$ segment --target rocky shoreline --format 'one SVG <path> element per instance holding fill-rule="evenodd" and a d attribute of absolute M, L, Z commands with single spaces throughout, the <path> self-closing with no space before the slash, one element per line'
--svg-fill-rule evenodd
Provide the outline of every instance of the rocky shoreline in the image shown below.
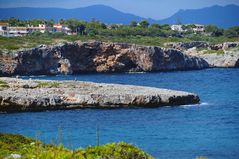
<path fill-rule="evenodd" d="M 165 48 L 150 46 L 145 46 L 130 44 L 92 41 L 88 42 L 81 42 L 66 43 L 61 43 L 56 45 L 50 46 L 41 45 L 35 48 L 16 50 L 14 51 L 0 50 L 0 76 L 27 75 L 45 75 L 68 74 L 91 73 L 102 73 L 125 72 L 147 72 L 170 71 L 203 69 L 213 67 L 223 67 L 230 68 L 239 67 L 239 42 L 231 42 L 220 44 L 210 44 L 206 42 L 193 42 L 165 43 Z"/>
<path fill-rule="evenodd" d="M 239 42 L 227 42 L 219 44 L 210 44 L 207 42 L 203 42 L 197 41 L 195 42 L 187 42 L 181 43 L 183 42 L 176 43 L 174 42 L 165 44 L 165 47 L 168 47 L 176 49 L 181 51 L 185 54 L 189 56 L 191 56 L 198 57 L 203 59 L 208 63 L 209 67 L 228 68 L 234 68 L 239 67 Z"/>
<path fill-rule="evenodd" d="M 35 48 L 12 51 L 4 51 L 0 52 L 0 75 L 4 76 L 21 75 L 46 75 L 67 74 L 90 73 L 99 72 L 97 73 L 128 72 L 141 72 L 164 71 L 191 70 L 208 68 L 209 64 L 202 58 L 185 54 L 179 50 L 167 48 L 163 48 L 152 46 L 146 46 L 118 43 L 110 43 L 95 41 L 91 41 L 89 42 L 81 42 L 67 43 L 50 46 L 45 46 L 43 45 Z"/>
<path fill-rule="evenodd" d="M 128 108 L 143 107 L 148 108 L 166 106 L 173 106 L 199 103 L 200 99 L 196 94 L 186 92 L 163 89 L 147 87 L 113 84 L 107 84 L 76 81 L 53 81 L 31 80 L 25 80 L 5 77 L 0 79 L 0 112 L 9 112 L 32 111 L 40 111 L 51 110 L 68 109 L 91 108 Z"/>

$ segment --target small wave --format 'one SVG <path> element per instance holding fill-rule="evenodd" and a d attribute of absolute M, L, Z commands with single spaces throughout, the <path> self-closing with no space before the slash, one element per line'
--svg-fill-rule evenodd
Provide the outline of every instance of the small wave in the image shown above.
<path fill-rule="evenodd" d="M 142 72 L 144 71 L 140 72 L 126 72 L 126 74 L 145 74 L 147 72 Z"/>
<path fill-rule="evenodd" d="M 198 104 L 186 105 L 182 105 L 182 107 L 192 107 L 205 106 L 210 104 L 206 102 L 205 102 Z"/>
<path fill-rule="evenodd" d="M 209 105 L 209 103 L 205 102 L 201 103 L 198 105 L 204 106 L 205 105 Z"/>

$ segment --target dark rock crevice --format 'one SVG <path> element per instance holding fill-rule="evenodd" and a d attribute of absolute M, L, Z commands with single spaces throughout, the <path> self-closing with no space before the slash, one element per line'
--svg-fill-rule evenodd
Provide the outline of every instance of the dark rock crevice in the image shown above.
<path fill-rule="evenodd" d="M 239 59 L 238 59 L 235 65 L 236 68 L 239 68 Z"/>

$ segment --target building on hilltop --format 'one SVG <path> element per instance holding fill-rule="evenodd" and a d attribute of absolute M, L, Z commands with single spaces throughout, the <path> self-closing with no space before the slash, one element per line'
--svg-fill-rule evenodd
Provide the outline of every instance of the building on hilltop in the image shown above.
<path fill-rule="evenodd" d="M 195 33 L 204 32 L 205 30 L 205 25 L 197 24 L 187 24 L 181 25 L 183 24 L 179 24 L 177 25 L 171 25 L 171 30 L 179 32 L 186 32 L 190 30 L 191 30 Z"/>
<path fill-rule="evenodd" d="M 23 36 L 27 35 L 29 32 L 27 27 L 22 27 L 16 26 L 18 27 L 9 27 L 8 32 L 8 36 L 7 34 L 8 37 Z"/>
<path fill-rule="evenodd" d="M 0 35 L 2 36 L 9 37 L 24 36 L 30 33 L 37 32 L 45 33 L 47 31 L 52 31 L 52 28 L 47 27 L 45 24 L 39 24 L 39 26 L 35 27 L 36 26 L 31 26 L 29 25 L 25 27 L 21 26 L 9 26 L 9 24 L 7 23 L 0 23 Z"/>
<path fill-rule="evenodd" d="M 171 30 L 179 32 L 184 32 L 187 31 L 183 29 L 183 25 L 171 25 Z"/>
<path fill-rule="evenodd" d="M 30 25 L 24 26 L 9 26 L 9 24 L 7 23 L 0 23 L 0 36 L 10 37 L 23 36 L 24 36 L 31 33 L 37 32 L 44 33 L 49 32 L 53 33 L 56 32 L 61 32 L 70 35 L 71 33 L 71 29 L 64 25 L 58 24 L 56 24 L 52 27 L 45 24 L 40 24 L 37 26 Z"/>
<path fill-rule="evenodd" d="M 205 30 L 205 25 L 198 24 L 194 24 L 193 31 L 196 32 L 204 32 Z"/>
<path fill-rule="evenodd" d="M 7 23 L 0 23 L 0 36 L 7 36 L 8 32 L 8 30 L 9 24 Z"/>
<path fill-rule="evenodd" d="M 54 24 L 53 27 L 53 32 L 60 32 L 70 35 L 71 33 L 71 29 L 68 27 L 62 24 Z"/>
<path fill-rule="evenodd" d="M 48 26 L 45 24 L 39 24 L 37 27 L 28 25 L 28 29 L 29 33 L 35 32 L 39 32 L 43 33 L 48 32 L 52 32 L 53 30 L 53 28 L 49 26 Z"/>

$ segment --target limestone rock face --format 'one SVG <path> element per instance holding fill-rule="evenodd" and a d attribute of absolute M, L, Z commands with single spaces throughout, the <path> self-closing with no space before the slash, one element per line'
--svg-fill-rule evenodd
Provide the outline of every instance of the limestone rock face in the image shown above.
<path fill-rule="evenodd" d="M 219 44 L 211 44 L 204 42 L 187 42 L 185 43 L 181 42 L 177 43 L 171 42 L 173 43 L 168 43 L 164 44 L 168 47 L 171 47 L 182 51 L 186 54 L 190 56 L 193 56 L 198 57 L 204 60 L 208 63 L 210 67 L 227 67 L 225 68 L 234 67 L 239 67 L 238 65 L 239 57 L 239 49 L 238 51 L 239 42 L 227 42 Z M 220 51 L 223 53 L 210 53 L 204 52 L 204 50 L 213 50 Z M 203 51 L 197 51 L 197 49 L 202 49 Z"/>
<path fill-rule="evenodd" d="M 238 64 L 239 58 L 239 52 L 226 52 L 223 54 L 215 54 L 217 53 L 209 54 L 198 54 L 198 56 L 202 58 L 208 62 L 211 68 L 212 67 L 219 67 L 230 68 L 239 67 L 239 62 Z"/>
<path fill-rule="evenodd" d="M 158 47 L 134 45 L 118 43 L 108 43 L 95 41 L 82 43 L 80 42 L 60 44 L 48 47 L 46 46 L 40 46 L 36 48 L 0 53 L 0 74 L 5 75 L 12 75 L 16 74 L 21 75 L 35 75 L 40 74 L 51 75 L 63 73 L 64 74 L 74 74 L 84 72 L 126 72 L 149 71 L 161 71 L 184 70 L 201 69 L 209 67 L 208 63 L 203 59 L 186 55 L 181 52 L 174 49 L 166 49 Z"/>
<path fill-rule="evenodd" d="M 239 42 L 228 42 L 217 44 L 209 44 L 208 42 L 198 41 L 194 41 L 190 42 L 175 42 L 165 43 L 164 46 L 167 47 L 168 47 L 180 50 L 187 50 L 193 48 L 207 48 L 213 50 L 220 50 L 224 49 L 223 50 L 231 48 L 235 48 L 235 47 L 239 46 Z"/>
<path fill-rule="evenodd" d="M 175 42 L 165 43 L 164 45 L 167 47 L 174 48 L 180 50 L 185 50 L 196 47 L 197 48 L 205 48 L 209 47 L 209 43 L 200 41 L 194 41 L 190 42 Z"/>
<path fill-rule="evenodd" d="M 64 109 L 87 108 L 114 108 L 125 107 L 129 108 L 140 107 L 150 107 L 175 106 L 199 103 L 199 98 L 196 94 L 187 92 L 164 89 L 149 87 L 135 86 L 129 85 L 109 84 L 74 81 L 50 81 L 28 80 L 24 80 L 13 78 L 5 78 L 0 78 L 0 80 L 6 82 L 9 86 L 0 89 L 0 112 L 29 111 L 38 111 L 47 110 Z"/>

